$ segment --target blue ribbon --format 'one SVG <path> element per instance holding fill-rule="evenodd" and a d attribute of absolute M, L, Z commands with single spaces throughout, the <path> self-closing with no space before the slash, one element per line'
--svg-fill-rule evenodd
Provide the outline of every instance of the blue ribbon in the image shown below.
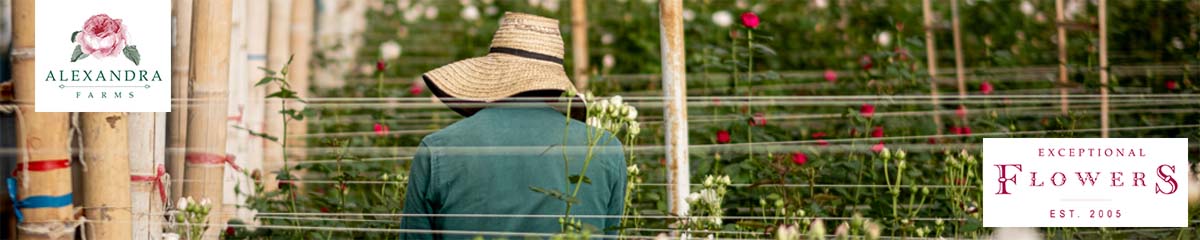
<path fill-rule="evenodd" d="M 73 197 L 71 192 L 60 196 L 33 196 L 29 197 L 24 200 L 19 200 L 17 197 L 17 181 L 13 178 L 7 178 L 7 185 L 9 196 L 13 200 L 15 214 L 19 222 L 23 222 L 23 215 L 20 208 L 55 208 L 68 206 L 73 203 Z"/>

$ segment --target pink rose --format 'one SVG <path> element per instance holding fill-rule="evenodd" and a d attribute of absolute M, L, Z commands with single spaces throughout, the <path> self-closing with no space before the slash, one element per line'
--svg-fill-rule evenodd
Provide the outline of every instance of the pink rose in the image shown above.
<path fill-rule="evenodd" d="M 837 81 L 837 72 L 833 70 L 826 70 L 824 73 L 824 77 L 827 82 L 833 83 Z"/>
<path fill-rule="evenodd" d="M 799 165 L 804 165 L 807 161 L 808 160 L 806 155 L 802 152 L 793 152 L 791 155 L 791 160 L 794 164 Z"/>
<path fill-rule="evenodd" d="M 388 126 L 380 123 L 375 123 L 374 126 L 374 133 L 378 136 L 386 136 L 389 134 L 390 130 Z"/>
<path fill-rule="evenodd" d="M 759 16 L 752 12 L 746 12 L 741 15 L 742 23 L 745 27 L 753 29 L 757 28 L 759 26 L 760 22 Z"/>
<path fill-rule="evenodd" d="M 114 19 L 105 14 L 99 14 L 91 17 L 85 22 L 82 30 L 76 37 L 76 42 L 80 44 L 82 52 L 98 58 L 110 57 L 118 54 L 126 45 L 126 28 L 121 19 Z"/>
<path fill-rule="evenodd" d="M 865 117 L 869 117 L 868 118 L 872 117 L 875 112 L 875 106 L 872 105 L 868 103 L 864 103 L 861 107 L 860 110 L 860 114 Z"/>
<path fill-rule="evenodd" d="M 980 92 L 986 95 L 990 95 L 994 90 L 994 89 L 993 85 L 989 82 L 983 82 L 980 86 Z"/>

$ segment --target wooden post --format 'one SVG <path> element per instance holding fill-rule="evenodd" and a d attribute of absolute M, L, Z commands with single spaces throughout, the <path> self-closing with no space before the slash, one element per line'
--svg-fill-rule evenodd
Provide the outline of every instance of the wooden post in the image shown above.
<path fill-rule="evenodd" d="M 964 59 L 962 51 L 961 33 L 959 13 L 958 0 L 951 0 L 952 16 L 952 29 L 955 58 L 956 76 L 960 101 L 965 101 L 967 98 L 967 89 L 965 83 Z M 969 124 L 966 114 L 962 115 L 960 120 L 965 124 Z M 960 103 L 960 108 L 965 108 L 964 104 Z"/>
<path fill-rule="evenodd" d="M 690 192 L 690 177 L 688 149 L 688 136 L 685 47 L 682 16 L 683 12 L 683 5 L 682 0 L 660 0 L 660 42 L 662 54 L 662 82 L 665 106 L 664 115 L 666 161 L 668 165 L 668 183 L 669 213 L 678 217 L 687 217 L 689 207 L 685 198 Z"/>
<path fill-rule="evenodd" d="M 938 111 L 940 108 L 940 102 L 937 81 L 937 65 L 936 50 L 934 38 L 934 25 L 933 12 L 931 7 L 930 0 L 923 0 L 923 11 L 926 40 L 927 60 L 927 67 L 930 80 L 931 103 L 934 111 L 933 118 L 937 136 L 940 137 L 943 133 L 941 117 Z"/>
<path fill-rule="evenodd" d="M 314 6 L 314 1 L 310 0 L 293 1 L 292 9 L 290 46 L 293 52 L 293 61 L 289 68 L 288 82 L 299 97 L 304 98 L 309 96 L 310 76 L 310 64 L 313 50 L 312 45 Z M 288 150 L 289 161 L 299 161 L 306 158 L 306 139 L 301 136 L 307 132 L 307 120 L 290 120 L 287 127 L 288 134 Z M 298 101 L 290 101 L 286 103 L 289 109 L 303 109 L 305 104 Z"/>
<path fill-rule="evenodd" d="M 1101 86 L 1100 92 L 1101 94 L 1101 124 L 1102 138 L 1109 138 L 1109 106 L 1108 87 L 1109 69 L 1107 45 L 1107 21 L 1106 0 L 1099 0 L 1098 12 L 1099 26 L 1099 47 L 1100 69 L 1099 74 Z"/>
<path fill-rule="evenodd" d="M 246 83 L 248 87 L 248 101 L 243 113 L 243 127 L 258 132 L 262 132 L 264 114 L 265 92 L 262 87 L 252 86 L 266 74 L 258 68 L 266 66 L 267 39 L 261 34 L 267 32 L 268 14 L 269 1 L 244 1 L 247 6 L 246 31 L 254 34 L 246 34 L 247 52 L 247 76 L 250 82 Z M 248 149 L 244 154 L 245 160 L 241 166 L 251 172 L 262 170 L 263 152 L 262 139 L 251 135 L 246 143 Z M 254 191 L 253 179 L 240 179 L 238 184 L 243 192 L 250 193 Z M 237 215 L 245 219 L 250 219 L 254 216 L 247 210 Z M 244 202 L 245 198 L 239 195 L 238 202 Z"/>
<path fill-rule="evenodd" d="M 188 127 L 188 111 L 190 79 L 192 11 L 193 0 L 174 0 L 173 9 L 175 17 L 174 28 L 174 42 L 172 52 L 172 86 L 173 106 L 172 111 L 168 113 L 167 154 L 168 158 L 167 169 L 172 181 L 170 191 L 169 199 L 177 199 L 183 196 L 185 155 L 186 137 Z M 168 205 L 176 201 L 167 201 Z"/>
<path fill-rule="evenodd" d="M 226 137 L 227 85 L 232 4 L 231 0 L 195 0 L 193 8 L 192 51 L 206 54 L 195 54 L 192 63 L 193 69 L 205 69 L 194 73 L 190 95 L 194 100 L 189 106 L 189 116 L 187 141 L 186 172 L 187 180 L 184 184 L 184 195 L 198 200 L 207 199 L 214 203 L 208 219 L 209 230 L 205 235 L 211 237 L 223 228 L 224 223 L 220 222 L 222 210 L 220 202 L 223 198 L 223 178 L 227 157 L 224 152 Z"/>
<path fill-rule="evenodd" d="M 291 55 L 290 41 L 292 0 L 270 0 L 269 5 L 269 16 L 267 42 L 267 69 L 279 70 L 288 60 Z M 281 144 L 266 139 L 262 139 L 264 151 L 262 181 L 264 185 L 264 191 L 272 191 L 277 188 L 275 171 L 283 165 Z M 282 116 L 278 113 L 282 108 L 282 101 L 277 99 L 264 99 L 265 103 L 264 114 L 264 132 L 277 138 L 283 135 Z M 279 92 L 279 87 L 270 83 L 266 88 L 266 93 Z"/>
<path fill-rule="evenodd" d="M 132 239 L 131 216 L 131 195 L 122 193 L 130 193 L 130 174 L 128 123 L 127 113 L 107 112 L 88 112 L 80 114 L 83 133 L 83 160 L 89 168 L 82 172 L 84 190 L 83 205 L 88 222 L 84 233 L 88 239 Z"/>
<path fill-rule="evenodd" d="M 166 191 L 159 192 L 163 182 L 161 182 L 165 170 L 163 166 L 165 141 L 158 136 L 164 136 L 166 113 L 129 113 L 128 129 L 129 167 L 132 194 L 131 198 L 132 228 L 132 239 L 142 240 L 161 239 L 162 227 L 161 215 L 156 215 L 163 211 L 162 204 L 164 204 Z"/>
<path fill-rule="evenodd" d="M 225 120 L 227 126 L 244 126 L 245 109 L 251 100 L 249 91 L 253 88 L 252 83 L 248 78 L 248 66 L 246 38 L 247 33 L 246 22 L 248 1 L 237 1 L 232 4 L 230 30 L 228 71 L 227 81 L 228 87 L 228 100 Z M 227 127 L 222 130 L 226 132 L 225 152 L 233 164 L 229 165 L 224 172 L 224 182 L 231 183 L 223 186 L 223 199 L 213 201 L 214 204 L 224 204 L 223 212 L 212 212 L 222 215 L 221 221 L 226 222 L 231 218 L 235 217 L 239 201 L 235 189 L 241 182 L 242 174 L 231 166 L 242 166 L 249 159 L 245 154 L 248 150 L 250 139 L 250 134 L 244 130 L 232 127 Z M 245 185 L 240 189 L 247 189 Z"/>
<path fill-rule="evenodd" d="M 1064 0 L 1055 0 L 1056 8 L 1056 24 L 1057 32 L 1058 54 L 1058 60 L 1059 64 L 1058 69 L 1058 80 L 1061 99 L 1060 110 L 1063 115 L 1068 114 L 1069 109 L 1068 90 L 1066 86 L 1068 79 L 1068 58 L 1067 53 L 1068 45 L 1065 25 Z"/>
<path fill-rule="evenodd" d="M 576 88 L 580 91 L 587 91 L 588 87 L 588 72 L 589 68 L 588 47 L 588 26 L 586 1 L 582 0 L 571 0 L 572 20 L 572 25 L 573 73 L 575 80 Z"/>
<path fill-rule="evenodd" d="M 22 212 L 23 220 L 19 225 L 18 239 L 73 239 L 74 228 L 68 228 L 75 220 L 72 199 L 72 172 L 69 163 L 71 156 L 69 148 L 68 128 L 69 124 L 68 113 L 34 112 L 35 86 L 36 77 L 34 64 L 35 0 L 12 0 L 13 26 L 12 64 L 15 100 L 20 104 L 17 115 L 18 127 L 18 139 L 17 144 L 19 151 L 16 179 L 17 194 L 19 201 L 25 201 L 32 197 L 47 197 L 67 200 L 53 202 L 53 207 L 36 208 L 22 207 L 16 210 Z M 48 228 L 52 230 L 49 234 L 38 234 L 28 228 Z M 35 165 L 46 166 L 45 168 L 31 169 Z"/>

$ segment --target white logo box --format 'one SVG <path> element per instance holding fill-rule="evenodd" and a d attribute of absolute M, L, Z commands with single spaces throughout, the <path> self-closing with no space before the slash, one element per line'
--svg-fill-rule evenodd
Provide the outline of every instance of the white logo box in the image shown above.
<path fill-rule="evenodd" d="M 171 108 L 172 25 L 171 1 L 161 0 L 152 1 L 142 0 L 37 0 L 35 8 L 35 112 L 169 112 Z M 125 28 L 125 46 L 135 46 L 138 63 L 127 57 L 124 47 L 117 49 L 115 55 L 106 57 L 102 54 L 90 55 L 74 61 L 76 47 L 84 45 L 76 38 L 72 38 L 74 32 L 82 30 L 90 18 L 99 14 L 105 14 L 112 19 L 120 19 Z M 90 46 L 116 46 L 109 41 L 89 41 Z M 144 70 L 150 79 L 157 72 L 159 81 L 139 81 Z M 101 73 L 107 79 L 136 79 L 133 81 L 94 81 Z M 68 79 L 77 78 L 81 80 L 90 77 L 93 81 L 57 81 L 64 78 Z"/>
<path fill-rule="evenodd" d="M 997 138 L 985 138 L 983 144 L 983 223 L 985 227 L 1187 227 L 1187 205 L 1188 183 L 1187 138 L 1181 138 Z M 1001 186 L 1001 167 L 1005 167 L 1005 186 Z M 1114 183 L 1114 173 L 1120 179 Z M 1086 180 L 1081 184 L 1080 175 Z M 1020 164 L 1019 170 L 1012 164 Z M 1007 181 L 1015 178 L 1015 183 Z"/>

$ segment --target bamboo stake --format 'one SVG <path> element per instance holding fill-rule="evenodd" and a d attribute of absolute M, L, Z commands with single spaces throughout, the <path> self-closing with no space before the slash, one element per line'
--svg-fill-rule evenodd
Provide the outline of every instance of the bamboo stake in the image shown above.
<path fill-rule="evenodd" d="M 162 239 L 162 224 L 153 212 L 162 212 L 163 194 L 158 187 L 162 186 L 162 174 L 167 172 L 160 172 L 164 158 L 164 142 L 160 142 L 160 136 L 166 137 L 166 113 L 130 113 L 130 121 L 128 121 L 128 133 L 130 137 L 128 148 L 130 148 L 130 185 L 133 195 L 131 199 L 133 223 L 133 239 L 141 240 Z"/>
<path fill-rule="evenodd" d="M 264 88 L 253 86 L 259 79 L 265 77 L 265 73 L 257 68 L 262 67 L 267 68 L 266 61 L 267 39 L 260 34 L 267 32 L 267 24 L 269 20 L 268 1 L 244 1 L 247 5 L 246 31 L 253 34 L 245 34 L 247 46 L 247 77 L 251 81 L 247 83 L 248 89 L 248 102 L 243 113 L 243 127 L 262 133 L 265 103 L 264 99 L 265 93 Z M 260 138 L 251 135 L 246 143 L 247 149 L 242 167 L 251 172 L 260 171 L 262 165 L 264 149 Z M 241 190 L 246 193 L 254 194 L 254 179 L 243 179 L 238 181 Z M 239 209 L 238 216 L 244 219 L 253 219 L 253 213 L 247 209 Z M 245 202 L 245 196 L 237 196 L 238 202 Z"/>
<path fill-rule="evenodd" d="M 964 58 L 962 48 L 961 35 L 960 20 L 959 15 L 958 0 L 951 0 L 952 16 L 952 28 L 955 57 L 955 63 L 956 77 L 958 86 L 959 98 L 961 100 L 965 100 L 967 96 L 967 90 L 965 82 Z M 969 124 L 967 115 L 963 114 L 960 120 L 965 124 Z M 960 104 L 960 108 L 966 107 Z"/>
<path fill-rule="evenodd" d="M 661 0 L 660 5 L 660 40 L 662 55 L 663 93 L 666 106 L 664 110 L 664 126 L 667 133 L 665 137 L 666 159 L 668 166 L 668 183 L 669 209 L 671 214 L 682 217 L 687 216 L 689 207 L 685 198 L 690 193 L 689 184 L 690 175 L 688 155 L 688 143 L 686 79 L 686 59 L 682 18 L 683 8 L 682 0 Z"/>
<path fill-rule="evenodd" d="M 83 158 L 89 169 L 83 172 L 83 203 L 86 217 L 90 220 L 84 233 L 88 239 L 132 239 L 132 228 L 128 224 L 131 220 L 131 195 L 122 193 L 130 193 L 130 165 L 128 125 L 128 117 L 126 113 L 108 112 L 88 112 L 80 114 L 83 131 L 83 142 L 86 147 L 83 153 Z"/>
<path fill-rule="evenodd" d="M 1106 0 L 1100 0 L 1098 9 L 1100 38 L 1099 41 L 1100 69 L 1099 73 L 1101 89 L 1101 132 L 1102 138 L 1109 138 L 1109 95 L 1108 79 L 1109 69 L 1107 45 L 1107 21 Z"/>
<path fill-rule="evenodd" d="M 572 20 L 572 27 L 573 69 L 576 87 L 580 91 L 587 91 L 588 87 L 588 71 L 589 67 L 588 48 L 588 26 L 586 1 L 582 0 L 571 0 Z"/>
<path fill-rule="evenodd" d="M 1069 110 L 1069 93 L 1066 85 L 1068 82 L 1068 71 L 1067 67 L 1068 61 L 1067 51 L 1068 45 L 1065 24 L 1064 4 L 1063 0 L 1055 0 L 1056 12 L 1057 39 L 1058 47 L 1058 60 L 1059 64 L 1058 69 L 1058 81 L 1060 85 L 1061 105 L 1060 110 L 1063 115 L 1067 114 Z"/>
<path fill-rule="evenodd" d="M 313 50 L 312 45 L 314 6 L 314 1 L 302 0 L 293 2 L 292 9 L 290 46 L 294 54 L 293 61 L 289 68 L 288 82 L 301 98 L 308 97 L 310 82 L 310 64 Z M 287 155 L 297 161 L 307 158 L 307 152 L 302 150 L 306 147 L 306 141 L 302 138 L 283 139 L 288 141 L 289 151 Z M 290 120 L 287 127 L 288 136 L 299 136 L 307 132 L 307 120 Z M 291 101 L 286 103 L 289 109 L 300 109 L 304 108 L 304 103 L 297 101 Z"/>
<path fill-rule="evenodd" d="M 247 74 L 248 61 L 247 56 L 246 33 L 247 2 L 239 1 L 233 3 L 231 7 L 230 38 L 229 58 L 228 87 L 229 94 L 225 122 L 229 124 L 240 126 L 244 124 L 245 109 L 251 100 L 249 91 L 252 87 Z M 245 154 L 250 141 L 250 134 L 243 130 L 231 127 L 225 127 L 226 135 L 225 152 L 233 163 L 229 166 L 241 166 L 248 159 Z M 222 216 L 221 222 L 226 222 L 235 216 L 239 202 L 235 189 L 241 182 L 242 175 L 236 169 L 226 168 L 224 179 L 233 179 L 232 184 L 223 184 L 223 198 L 219 201 L 213 201 L 214 204 L 224 204 L 223 212 L 212 212 Z M 240 189 L 247 189 L 243 185 Z"/>
<path fill-rule="evenodd" d="M 155 239 L 161 239 L 162 227 L 160 221 L 156 221 L 155 213 L 162 212 L 163 199 L 159 189 L 162 183 L 159 170 L 161 166 L 164 142 L 160 142 L 158 136 L 164 133 L 165 126 L 159 126 L 158 122 L 165 119 L 166 113 L 129 113 L 128 129 L 129 167 L 132 194 L 131 198 L 132 228 L 132 239 L 144 240 Z"/>
<path fill-rule="evenodd" d="M 269 4 L 269 9 L 267 62 L 267 69 L 279 70 L 288 60 L 291 55 L 290 42 L 290 32 L 292 0 L 271 0 Z M 278 138 L 283 135 L 282 116 L 278 113 L 282 108 L 282 101 L 275 99 L 264 99 L 265 103 L 264 118 L 265 133 Z M 264 153 L 263 166 L 283 166 L 281 144 L 263 139 Z M 264 185 L 264 191 L 270 192 L 277 188 L 276 179 L 276 169 L 266 169 L 261 180 Z M 266 93 L 276 92 L 280 90 L 278 86 L 271 84 L 266 86 Z"/>
<path fill-rule="evenodd" d="M 175 19 L 174 42 L 172 52 L 172 86 L 173 106 L 172 110 L 168 115 L 167 151 L 168 155 L 167 170 L 172 180 L 169 199 L 177 199 L 183 196 L 183 188 L 185 152 L 187 128 L 190 79 L 192 11 L 193 0 L 174 0 L 173 8 Z M 175 201 L 167 201 L 171 203 Z"/>
<path fill-rule="evenodd" d="M 936 83 L 937 75 L 937 62 L 933 28 L 934 24 L 933 13 L 930 2 L 930 0 L 923 0 L 923 11 L 926 40 L 927 60 L 928 64 L 927 68 L 931 80 L 930 84 L 931 102 L 932 106 L 935 111 L 940 108 L 938 88 Z M 943 134 L 941 118 L 939 114 L 934 114 L 933 118 L 936 131 L 936 135 L 940 137 Z"/>
<path fill-rule="evenodd" d="M 208 217 L 209 231 L 204 235 L 213 237 L 224 224 L 221 220 L 222 205 L 215 202 L 222 200 L 225 162 L 229 160 L 224 152 L 226 139 L 225 122 L 227 107 L 227 85 L 229 54 L 231 28 L 231 0 L 195 0 L 193 10 L 192 51 L 198 53 L 191 64 L 194 69 L 202 69 L 206 71 L 197 71 L 193 76 L 190 96 L 195 99 L 189 106 L 189 118 L 194 121 L 188 121 L 189 133 L 187 137 L 186 175 L 188 179 L 184 184 L 184 195 L 198 200 L 208 199 L 214 203 Z"/>
<path fill-rule="evenodd" d="M 38 163 L 63 162 L 70 160 L 68 130 L 68 113 L 34 112 L 34 94 L 36 77 L 34 64 L 35 0 L 13 0 L 12 9 L 13 16 L 12 75 L 15 99 L 20 104 L 17 113 L 18 129 L 19 169 Z M 74 206 L 68 201 L 64 206 L 45 208 L 18 208 L 24 217 L 23 222 L 18 224 L 18 235 L 20 239 L 73 239 L 74 228 L 64 228 L 74 221 Z M 21 171 L 15 176 L 19 180 L 17 198 L 22 201 L 34 196 L 50 197 L 69 196 L 72 192 L 72 177 L 70 165 L 43 171 Z M 54 230 L 49 234 L 39 234 L 30 228 L 49 228 Z"/>

